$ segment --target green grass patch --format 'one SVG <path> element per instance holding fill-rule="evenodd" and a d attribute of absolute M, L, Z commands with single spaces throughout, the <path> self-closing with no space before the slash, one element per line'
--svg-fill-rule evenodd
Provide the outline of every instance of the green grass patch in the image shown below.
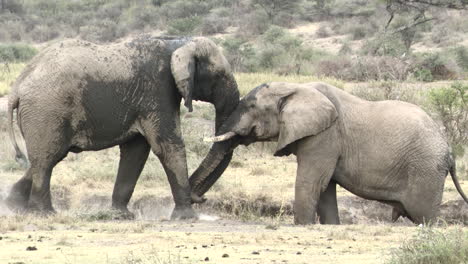
<path fill-rule="evenodd" d="M 416 235 L 411 239 L 407 241 L 399 248 L 393 252 L 387 264 L 449 264 L 468 263 L 468 231 L 458 228 L 440 231 L 432 228 L 425 228 L 420 228 Z"/>
<path fill-rule="evenodd" d="M 318 82 L 324 82 L 337 87 L 343 88 L 345 83 L 340 80 L 334 78 L 300 75 L 281 75 L 273 73 L 267 73 L 236 73 L 235 76 L 241 96 L 245 95 L 254 88 L 264 83 L 275 82 L 293 82 L 297 83 Z"/>

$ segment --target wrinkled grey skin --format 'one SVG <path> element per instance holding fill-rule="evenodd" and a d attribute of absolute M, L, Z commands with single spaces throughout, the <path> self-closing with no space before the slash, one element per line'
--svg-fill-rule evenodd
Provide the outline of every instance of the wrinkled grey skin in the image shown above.
<path fill-rule="evenodd" d="M 275 156 L 296 155 L 298 164 L 295 190 L 294 217 L 296 224 L 315 224 L 317 213 L 322 224 L 339 224 L 339 219 L 336 195 L 336 184 L 363 198 L 380 201 L 393 206 L 393 221 L 404 215 L 416 223 L 430 222 L 436 217 L 441 200 L 446 176 L 449 171 L 457 189 L 466 202 L 467 200 L 460 187 L 455 172 L 455 164 L 448 145 L 437 125 L 427 114 L 415 105 L 398 101 L 371 102 L 360 99 L 332 86 L 321 83 L 298 84 L 292 83 L 271 83 L 257 87 L 241 100 L 237 108 L 220 129 L 221 136 L 215 137 L 214 141 L 237 140 L 242 144 L 248 144 L 255 141 L 278 141 Z"/>
<path fill-rule="evenodd" d="M 175 208 L 172 215 L 173 219 L 197 217 L 191 206 L 191 202 L 203 202 L 202 198 L 192 194 L 188 179 L 185 147 L 180 128 L 180 102 L 183 97 L 186 107 L 192 110 L 192 100 L 200 100 L 213 103 L 216 110 L 217 131 L 219 126 L 238 105 L 239 93 L 228 63 L 214 43 L 206 38 L 185 39 L 161 38 L 144 35 L 137 38 L 116 44 L 98 45 L 78 40 L 68 40 L 51 46 L 36 56 L 23 72 L 13 86 L 9 99 L 9 109 L 10 135 L 17 151 L 17 159 L 25 159 L 17 145 L 13 131 L 13 111 L 17 109 L 18 123 L 25 142 L 30 165 L 25 174 L 13 187 L 7 201 L 8 205 L 14 209 L 36 211 L 43 213 L 53 212 L 50 194 L 50 182 L 52 169 L 70 152 L 105 149 L 116 145 L 120 146 L 121 155 L 117 177 L 112 196 L 112 206 L 125 216 L 132 217 L 127 207 L 137 181 L 151 150 L 160 160 L 168 177 L 175 203 Z M 215 143 L 209 153 L 207 160 L 221 156 L 222 163 L 229 163 L 229 152 L 216 153 L 221 143 Z"/>

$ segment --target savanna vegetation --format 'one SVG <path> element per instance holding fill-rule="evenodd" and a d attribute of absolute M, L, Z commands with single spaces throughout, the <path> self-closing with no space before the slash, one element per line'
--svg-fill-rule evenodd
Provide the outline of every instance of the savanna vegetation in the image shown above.
<path fill-rule="evenodd" d="M 163 170 L 154 155 L 150 155 L 129 207 L 138 216 L 136 221 L 114 221 L 114 213 L 108 210 L 118 164 L 118 148 L 70 155 L 56 167 L 52 181 L 53 203 L 60 213 L 47 218 L 13 215 L 1 203 L 11 184 L 22 176 L 23 170 L 14 160 L 6 128 L 6 118 L 3 107 L 10 86 L 31 58 L 46 46 L 65 38 L 78 38 L 100 43 L 112 42 L 140 33 L 187 36 L 208 36 L 221 46 L 233 69 L 242 96 L 261 83 L 273 81 L 299 82 L 324 81 L 368 100 L 401 100 L 416 104 L 428 112 L 444 128 L 457 160 L 457 169 L 464 191 L 468 192 L 468 39 L 467 1 L 462 0 L 407 1 L 393 0 L 366 1 L 358 0 L 235 0 L 175 0 L 0 0 L 0 249 L 0 262 L 17 263 L 252 263 L 260 262 L 319 263 L 398 263 L 464 263 L 468 261 L 467 228 L 468 212 L 449 178 L 446 183 L 440 221 L 434 228 L 416 228 L 405 218 L 391 224 L 391 207 L 355 197 L 345 190 L 339 189 L 339 210 L 344 226 L 291 227 L 296 160 L 292 157 L 272 158 L 273 144 L 265 143 L 236 148 L 233 160 L 224 175 L 208 194 L 208 202 L 197 209 L 205 221 L 222 218 L 214 222 L 180 223 L 166 222 L 172 208 L 169 186 Z M 187 150 L 189 173 L 194 171 L 211 146 L 202 139 L 213 134 L 214 111 L 210 104 L 196 103 L 192 114 L 182 108 L 182 127 Z"/>

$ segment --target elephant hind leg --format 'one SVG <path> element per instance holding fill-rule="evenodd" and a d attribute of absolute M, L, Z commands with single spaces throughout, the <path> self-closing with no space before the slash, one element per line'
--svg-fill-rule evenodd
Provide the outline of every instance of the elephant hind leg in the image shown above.
<path fill-rule="evenodd" d="M 50 191 L 50 183 L 52 171 L 55 165 L 68 155 L 67 154 L 70 147 L 70 135 L 69 131 L 65 131 L 62 123 L 57 124 L 56 119 L 52 119 L 52 116 L 48 116 L 43 113 L 46 116 L 39 116 L 32 122 L 24 117 L 22 121 L 22 129 L 28 154 L 30 165 L 25 174 L 13 187 L 7 200 L 11 202 L 15 202 L 25 209 L 44 213 L 53 212 Z"/>
<path fill-rule="evenodd" d="M 133 193 L 134 189 L 148 157 L 150 149 L 150 146 L 143 136 L 138 136 L 130 141 L 120 145 L 120 159 L 117 177 L 112 196 L 112 207 L 122 212 L 122 216 L 125 218 L 134 218 L 134 215 L 128 211 L 127 206 Z"/>
<path fill-rule="evenodd" d="M 393 206 L 392 213 L 392 222 L 396 222 L 399 218 L 400 217 L 407 217 L 412 221 L 409 215 L 405 210 L 402 204 L 398 202 L 392 202 L 394 203 L 389 203 Z"/>

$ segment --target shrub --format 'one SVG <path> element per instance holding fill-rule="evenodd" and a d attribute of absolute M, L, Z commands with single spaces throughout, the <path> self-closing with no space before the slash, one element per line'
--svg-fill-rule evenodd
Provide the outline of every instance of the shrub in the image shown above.
<path fill-rule="evenodd" d="M 201 18 L 197 16 L 191 16 L 191 17 L 176 19 L 172 21 L 169 25 L 168 32 L 168 34 L 173 35 L 193 35 L 198 26 L 201 24 Z"/>
<path fill-rule="evenodd" d="M 366 37 L 366 32 L 367 28 L 364 26 L 355 26 L 354 28 L 353 26 L 351 33 L 350 31 L 353 40 L 358 40 L 362 39 Z"/>
<path fill-rule="evenodd" d="M 222 33 L 228 27 L 230 23 L 229 16 L 229 10 L 225 8 L 219 8 L 211 11 L 211 12 L 208 16 L 203 19 L 203 21 L 201 25 L 201 31 L 203 35 L 207 35 L 211 34 Z"/>
<path fill-rule="evenodd" d="M 463 46 L 458 46 L 452 50 L 452 52 L 454 55 L 455 59 L 457 63 L 463 70 L 468 71 L 468 48 Z"/>
<path fill-rule="evenodd" d="M 268 17 L 265 13 L 257 11 L 254 11 L 244 16 L 242 20 L 239 21 L 239 25 L 238 34 L 245 37 L 249 37 L 253 35 L 260 35 L 265 32 L 268 28 L 270 24 Z"/>
<path fill-rule="evenodd" d="M 397 38 L 393 35 L 380 34 L 374 38 L 367 40 L 364 44 L 362 49 L 362 53 L 366 55 L 389 56 L 399 57 L 407 52 L 405 45 L 400 38 Z"/>
<path fill-rule="evenodd" d="M 241 38 L 235 38 L 229 37 L 220 43 L 224 49 L 224 53 L 231 66 L 234 71 L 254 71 L 257 63 L 255 59 L 256 54 L 254 49 L 252 45 Z"/>
<path fill-rule="evenodd" d="M 434 79 L 430 70 L 425 68 L 421 68 L 414 71 L 413 76 L 417 81 L 428 82 L 432 82 Z"/>
<path fill-rule="evenodd" d="M 468 144 L 468 86 L 461 83 L 453 83 L 450 87 L 440 88 L 435 88 L 430 91 L 429 96 L 431 107 L 438 115 L 444 126 L 455 156 L 463 156 L 464 152 L 464 145 Z"/>
<path fill-rule="evenodd" d="M 0 44 L 0 62 L 24 62 L 29 60 L 34 56 L 37 54 L 37 50 L 34 48 L 28 45 L 24 44 Z"/>
<path fill-rule="evenodd" d="M 316 66 L 315 70 L 317 75 L 322 75 L 350 81 L 388 80 L 406 80 L 408 73 L 408 66 L 405 62 L 393 57 L 387 56 L 377 57 L 367 56 L 363 56 L 352 59 L 345 57 L 338 57 L 319 61 Z"/>
<path fill-rule="evenodd" d="M 316 35 L 317 38 L 325 38 L 329 37 L 331 33 L 330 34 L 330 30 L 327 26 L 321 25 L 317 30 L 315 35 Z"/>
<path fill-rule="evenodd" d="M 36 25 L 33 30 L 29 33 L 32 39 L 36 42 L 45 42 L 58 37 L 60 34 L 58 30 L 56 28 L 47 26 L 48 25 Z"/>
<path fill-rule="evenodd" d="M 391 257 L 387 262 L 387 264 L 443 264 L 466 263 L 468 262 L 468 232 L 459 228 L 444 232 L 431 228 L 420 228 L 415 236 L 411 239 L 407 241 L 399 248 L 393 252 L 392 251 Z"/>
<path fill-rule="evenodd" d="M 431 75 L 433 80 L 453 79 L 457 77 L 459 70 L 457 65 L 455 61 L 447 56 L 443 55 L 439 53 L 423 53 L 415 56 L 412 68 L 413 76 L 422 78 L 422 80 L 426 79 L 426 81 L 432 81 L 430 77 Z"/>
<path fill-rule="evenodd" d="M 341 55 L 347 55 L 352 53 L 352 50 L 350 46 L 349 42 L 344 42 L 341 47 L 338 54 Z"/>
<path fill-rule="evenodd" d="M 162 5 L 160 9 L 160 14 L 164 15 L 165 19 L 169 22 L 175 19 L 179 19 L 188 18 L 194 16 L 201 16 L 209 12 L 210 8 L 208 1 L 184 0 L 179 0 L 175 1 L 171 1 L 166 4 Z"/>
<path fill-rule="evenodd" d="M 83 39 L 95 42 L 108 42 L 112 41 L 121 36 L 119 35 L 118 26 L 116 23 L 107 19 L 105 20 L 96 21 L 96 24 L 91 24 L 80 28 L 81 36 Z"/>
<path fill-rule="evenodd" d="M 157 27 L 159 16 L 159 10 L 152 5 L 135 5 L 127 11 L 126 18 L 127 16 L 127 22 L 130 29 L 139 30 L 144 30 L 147 28 L 151 28 L 153 29 Z"/>

